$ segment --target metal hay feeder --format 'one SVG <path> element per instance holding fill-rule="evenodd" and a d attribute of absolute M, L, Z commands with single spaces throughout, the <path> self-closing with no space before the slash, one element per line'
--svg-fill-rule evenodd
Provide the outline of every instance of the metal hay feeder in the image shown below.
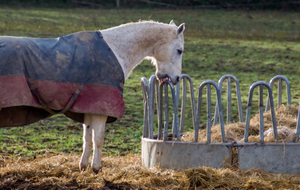
<path fill-rule="evenodd" d="M 186 93 L 186 81 L 188 80 L 190 84 L 193 123 L 195 132 L 194 143 L 185 142 L 181 142 L 180 132 L 183 132 L 184 118 L 186 99 L 184 95 L 182 100 L 181 121 L 180 128 L 177 114 L 179 99 L 180 83 L 177 84 L 176 92 L 171 82 L 159 85 L 154 76 L 150 77 L 149 84 L 143 76 L 142 81 L 142 85 L 145 109 L 145 114 L 144 123 L 144 132 L 142 140 L 142 162 L 144 166 L 149 167 L 159 164 L 161 168 L 184 169 L 205 165 L 205 166 L 217 168 L 222 168 L 223 166 L 231 163 L 232 156 L 231 149 L 231 143 L 226 143 L 222 107 L 220 103 L 219 109 L 221 124 L 222 139 L 224 143 L 210 143 L 211 113 L 211 85 L 216 89 L 218 101 L 221 101 L 220 91 L 218 85 L 212 81 L 204 81 L 199 87 L 197 111 L 194 105 L 195 105 L 194 92 L 191 78 L 187 75 L 182 75 L 179 80 L 183 80 L 183 93 Z M 202 96 L 202 91 L 205 85 L 207 88 L 207 107 L 208 115 L 207 122 L 208 126 L 207 139 L 207 143 L 198 143 L 198 133 L 200 120 Z M 168 134 L 168 97 L 167 84 L 171 88 L 174 112 L 173 126 L 172 134 Z M 158 135 L 153 135 L 154 103 L 155 89 L 157 89 L 156 91 L 158 115 Z M 164 132 L 162 135 L 162 101 L 163 87 L 164 85 L 165 95 L 165 113 Z M 166 136 L 171 136 L 173 141 L 168 141 Z"/>
<path fill-rule="evenodd" d="M 180 124 L 179 123 L 178 111 L 180 87 L 180 81 L 176 87 L 176 92 L 172 83 L 159 84 L 154 75 L 150 77 L 149 84 L 143 76 L 142 81 L 142 85 L 145 109 L 144 122 L 144 131 L 142 141 L 142 162 L 144 166 L 149 167 L 158 165 L 162 168 L 177 169 L 185 169 L 195 167 L 205 166 L 215 168 L 220 168 L 232 164 L 233 154 L 233 150 L 237 150 L 238 167 L 243 170 L 247 170 L 253 168 L 273 173 L 282 173 L 293 174 L 300 173 L 300 143 L 298 143 L 300 131 L 300 123 L 298 119 L 296 134 L 296 142 L 288 143 L 284 144 L 277 141 L 278 137 L 272 91 L 272 87 L 268 83 L 261 81 L 255 83 L 250 87 L 247 108 L 246 122 L 244 142 L 238 142 L 228 143 L 225 138 L 225 134 L 221 98 L 221 92 L 222 82 L 226 77 L 230 86 L 230 78 L 234 78 L 237 83 L 237 90 L 239 87 L 238 81 L 233 75 L 225 75 L 220 79 L 219 86 L 214 81 L 205 81 L 199 86 L 197 109 L 195 102 L 193 84 L 191 78 L 187 75 L 182 75 L 179 79 L 183 81 L 183 89 L 181 109 Z M 259 87 L 260 138 L 260 142 L 256 143 L 249 143 L 248 140 L 250 117 L 254 87 Z M 186 81 L 189 81 L 190 85 L 193 126 L 195 131 L 194 142 L 182 142 L 180 136 L 184 129 L 184 118 L 186 107 L 186 97 L 187 89 Z M 210 139 L 211 119 L 211 85 L 216 89 L 217 99 L 216 113 L 220 113 L 218 117 L 215 113 L 215 118 L 219 117 L 221 130 L 222 143 L 211 143 Z M 264 143 L 263 113 L 264 109 L 263 100 L 263 87 L 267 88 L 268 92 L 268 101 L 271 111 L 275 143 Z M 205 86 L 207 87 L 207 143 L 198 143 L 198 133 L 200 121 L 202 95 L 202 91 Z M 168 90 L 167 85 L 170 86 L 172 96 L 174 117 L 173 118 L 172 133 L 168 133 L 169 113 L 168 106 L 169 108 Z M 154 98 L 156 94 L 158 121 L 157 135 L 153 134 L 154 130 L 154 113 L 155 103 Z M 284 77 L 280 75 L 280 79 L 284 79 L 288 85 L 288 104 L 290 105 L 289 81 Z M 165 115 L 164 130 L 162 124 L 163 104 L 164 97 Z M 240 119 L 243 119 L 241 106 L 238 101 Z M 231 94 L 229 86 L 227 92 Z M 227 111 L 231 110 L 229 105 Z M 236 94 L 240 97 L 240 92 Z M 163 98 L 163 89 L 165 95 Z M 232 96 L 228 95 L 229 99 Z"/>

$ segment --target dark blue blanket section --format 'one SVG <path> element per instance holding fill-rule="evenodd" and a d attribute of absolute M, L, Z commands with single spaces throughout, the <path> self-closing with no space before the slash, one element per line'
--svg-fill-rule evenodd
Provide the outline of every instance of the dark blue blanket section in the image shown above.
<path fill-rule="evenodd" d="M 36 80 L 57 82 L 62 83 L 91 84 L 113 86 L 123 92 L 124 74 L 114 54 L 107 45 L 99 31 L 84 31 L 53 39 L 46 39 L 23 37 L 9 37 L 4 36 L 0 37 L 0 77 L 7 76 L 24 75 L 28 78 Z"/>

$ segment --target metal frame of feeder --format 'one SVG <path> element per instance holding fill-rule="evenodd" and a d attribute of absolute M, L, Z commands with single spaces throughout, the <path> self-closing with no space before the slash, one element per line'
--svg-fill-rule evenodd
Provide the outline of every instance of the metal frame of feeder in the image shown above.
<path fill-rule="evenodd" d="M 179 81 L 176 86 L 176 94 L 177 110 L 179 105 L 180 86 L 180 82 L 181 80 L 183 81 L 183 85 L 182 90 L 183 88 L 182 95 L 181 111 L 180 124 L 180 131 L 182 134 L 184 130 L 185 118 L 186 100 L 187 86 L 187 80 L 189 81 L 190 91 L 191 104 L 192 112 L 193 125 L 194 127 L 196 122 L 194 116 L 196 112 L 195 103 L 194 93 L 193 84 L 191 77 L 185 74 L 182 74 L 179 79 Z M 173 119 L 173 123 L 175 123 L 174 121 Z M 173 118 L 175 118 L 174 116 Z M 195 130 L 195 127 L 194 128 Z"/>
<path fill-rule="evenodd" d="M 273 87 L 275 80 L 279 79 L 278 80 L 278 95 L 277 93 L 278 101 L 278 109 L 281 106 L 282 102 L 282 81 L 283 79 L 286 83 L 286 87 L 287 95 L 288 105 L 291 105 L 291 98 L 290 83 L 288 79 L 284 76 L 280 75 L 278 75 L 274 77 L 269 81 L 269 84 L 272 90 L 273 90 Z M 269 102 L 269 98 L 268 96 L 266 103 L 266 107 L 265 112 L 267 112 L 270 108 Z"/>
<path fill-rule="evenodd" d="M 244 122 L 243 118 L 243 114 L 241 98 L 240 87 L 238 79 L 235 76 L 228 74 L 223 76 L 219 79 L 218 83 L 220 90 L 222 96 L 222 88 L 223 82 L 226 78 L 227 80 L 227 124 L 229 124 L 231 119 L 231 102 L 232 98 L 231 93 L 231 79 L 233 79 L 235 81 L 236 85 L 236 90 L 238 107 L 239 119 L 240 122 Z M 217 125 L 219 117 L 218 104 L 219 103 L 216 103 L 214 121 L 214 126 Z"/>
<path fill-rule="evenodd" d="M 195 135 L 194 139 L 197 143 L 198 139 L 198 136 L 200 120 L 201 110 L 202 96 L 202 92 L 205 85 L 207 88 L 207 143 L 210 143 L 211 141 L 211 85 L 213 85 L 215 87 L 217 95 L 217 99 L 220 117 L 221 136 L 223 142 L 226 142 L 224 125 L 224 121 L 222 109 L 221 97 L 221 93 L 219 88 L 217 84 L 213 81 L 206 81 L 202 83 L 201 84 L 199 88 L 198 96 L 197 111 L 196 116 Z"/>
<path fill-rule="evenodd" d="M 157 104 L 158 116 L 158 133 L 157 138 L 161 140 L 163 134 L 164 140 L 166 140 L 168 135 L 168 102 L 169 104 L 167 85 L 169 85 L 171 90 L 173 103 L 174 118 L 173 131 L 172 129 L 173 138 L 177 137 L 180 142 L 180 132 L 178 122 L 179 124 L 178 117 L 178 111 L 176 103 L 175 90 L 174 86 L 170 81 L 166 81 L 164 84 L 160 84 L 157 80 L 154 75 L 149 78 L 149 85 L 146 78 L 144 76 L 141 80 L 141 84 L 143 93 L 144 103 L 144 124 L 143 137 L 147 137 L 154 140 L 153 130 L 154 132 L 154 117 L 155 101 L 154 96 L 155 98 L 155 89 L 156 91 Z M 162 105 L 162 101 L 163 87 L 165 90 L 165 113 L 164 132 L 162 135 L 162 107 L 159 106 Z"/>
<path fill-rule="evenodd" d="M 277 127 L 271 86 L 265 82 L 259 80 L 250 87 L 248 100 L 246 122 L 244 141 L 244 143 L 238 143 L 234 144 L 234 147 L 238 147 L 238 158 L 239 168 L 243 170 L 255 169 L 259 169 L 268 172 L 274 173 L 278 173 L 295 174 L 300 172 L 300 143 L 286 143 L 286 144 L 278 142 Z M 255 87 L 259 87 L 259 112 L 260 134 L 260 143 L 249 143 L 248 141 L 250 120 L 253 92 Z M 268 90 L 268 102 L 270 102 L 271 112 L 275 143 L 264 143 L 264 137 L 263 102 L 263 87 L 266 87 Z M 297 130 L 300 128 L 298 126 Z"/>
<path fill-rule="evenodd" d="M 201 84 L 199 88 L 197 110 L 195 107 L 195 101 L 193 85 L 192 79 L 188 75 L 184 74 L 179 78 L 179 82 L 177 83 L 176 90 L 176 100 L 177 110 L 178 108 L 179 103 L 180 85 L 180 81 L 183 80 L 183 88 L 182 97 L 181 112 L 180 127 L 180 131 L 182 134 L 184 127 L 184 120 L 186 104 L 186 95 L 187 89 L 186 84 L 186 80 L 188 80 L 190 84 L 191 103 L 193 123 L 195 134 L 195 135 L 194 139 L 196 143 L 198 140 L 198 135 L 200 120 L 201 108 L 202 96 L 202 92 L 204 87 L 207 86 L 207 129 L 208 133 L 207 135 L 207 139 L 209 139 L 208 143 L 210 143 L 211 120 L 211 85 L 215 86 L 217 97 L 217 102 L 222 100 L 221 99 L 221 95 L 220 90 L 217 84 L 213 81 L 206 81 Z M 218 109 L 218 113 L 221 112 L 221 125 L 222 138 L 223 142 L 226 142 L 225 135 L 224 124 L 222 108 L 222 104 Z M 175 122 L 173 121 L 173 123 L 177 123 Z"/>
<path fill-rule="evenodd" d="M 150 167 L 158 164 L 163 168 L 184 169 L 192 167 L 196 167 L 204 165 L 208 167 L 221 168 L 226 165 L 231 163 L 232 155 L 231 149 L 232 143 L 212 143 L 210 141 L 211 133 L 210 135 L 211 123 L 211 85 L 215 86 L 218 101 L 221 100 L 219 87 L 214 81 L 205 81 L 200 85 L 198 95 L 198 105 L 196 111 L 195 104 L 193 85 L 191 78 L 187 75 L 182 75 L 179 81 L 183 80 L 183 94 L 186 94 L 186 81 L 190 82 L 192 110 L 194 128 L 196 132 L 193 140 L 198 141 L 198 133 L 200 120 L 202 96 L 202 91 L 205 86 L 207 87 L 207 110 L 209 111 L 207 121 L 207 143 L 197 143 L 181 142 L 180 139 L 178 121 L 176 117 L 179 102 L 180 84 L 179 82 L 176 87 L 176 93 L 170 82 L 168 83 L 172 93 L 174 116 L 173 127 L 178 129 L 176 132 L 177 141 L 167 141 L 166 134 L 167 134 L 168 112 L 168 92 L 166 84 L 160 84 L 157 93 L 158 104 L 162 105 L 162 90 L 164 85 L 165 97 L 165 118 L 164 137 L 161 141 L 160 127 L 158 127 L 158 135 L 151 135 L 153 132 L 153 122 L 149 123 L 149 119 L 153 120 L 154 106 L 154 85 L 158 84 L 155 79 L 155 76 L 152 76 L 149 81 L 149 86 L 146 79 L 142 77 L 142 86 L 144 99 L 145 113 L 145 118 L 148 119 L 144 122 L 144 134 L 148 134 L 145 131 L 149 131 L 150 135 L 143 135 L 142 142 L 142 162 L 144 166 Z M 186 102 L 186 95 L 182 99 L 181 120 L 180 129 L 183 133 L 184 121 L 184 117 Z M 220 103 L 221 126 L 222 141 L 226 142 L 222 109 L 222 104 Z M 158 105 L 158 117 L 161 118 L 163 108 Z M 158 118 L 158 126 L 162 126 L 162 120 Z M 174 138 L 174 129 L 172 135 Z M 149 106 L 147 103 L 149 100 Z"/>
<path fill-rule="evenodd" d="M 258 81 L 251 85 L 249 90 L 247 107 L 246 122 L 244 138 L 245 143 L 246 142 L 248 142 L 249 130 L 250 121 L 251 115 L 252 102 L 253 96 L 253 92 L 256 87 L 259 87 L 259 114 L 260 134 L 260 143 L 264 143 L 264 131 L 263 108 L 264 110 L 263 101 L 263 87 L 265 86 L 268 90 L 268 96 L 270 101 L 271 107 L 271 114 L 273 126 L 273 128 L 275 140 L 278 140 L 277 127 L 275 114 L 274 107 L 273 99 L 272 90 L 269 84 L 263 81 Z"/>
<path fill-rule="evenodd" d="M 212 81 L 205 81 L 199 86 L 197 108 L 195 108 L 195 101 L 192 80 L 187 74 L 179 78 L 183 80 L 183 92 L 182 99 L 180 128 L 178 119 L 179 120 L 177 111 L 179 103 L 180 83 L 177 84 L 176 91 L 171 83 L 160 85 L 156 80 L 154 75 L 149 79 L 149 86 L 146 79 L 142 77 L 142 85 L 145 111 L 144 118 L 144 129 L 142 141 L 142 162 L 144 166 L 149 167 L 159 164 L 161 168 L 178 169 L 185 169 L 193 167 L 205 166 L 216 168 L 222 168 L 224 165 L 231 164 L 232 156 L 232 149 L 238 149 L 238 164 L 240 169 L 245 170 L 253 169 L 252 168 L 274 173 L 282 173 L 293 174 L 300 173 L 300 143 L 288 143 L 285 144 L 278 142 L 278 138 L 273 98 L 272 92 L 272 88 L 268 83 L 261 81 L 255 83 L 249 88 L 244 142 L 227 143 L 225 137 L 224 124 L 222 112 L 221 93 L 221 87 Z M 198 133 L 200 121 L 202 98 L 202 90 L 207 85 L 207 139 L 206 143 L 190 142 L 180 142 L 180 132 L 182 133 L 184 129 L 184 120 L 186 101 L 186 80 L 190 82 L 193 123 L 195 131 L 194 141 L 198 141 Z M 210 143 L 211 121 L 211 92 L 210 94 L 212 84 L 217 92 L 217 100 L 220 104 L 219 108 L 221 128 L 221 134 L 223 143 Z M 259 87 L 259 105 L 260 143 L 249 143 L 248 141 L 253 92 L 255 87 Z M 263 100 L 263 87 L 266 87 L 268 91 L 268 102 L 270 102 L 270 106 L 272 117 L 275 143 L 264 143 L 264 128 L 263 113 L 264 109 Z M 168 126 L 168 117 L 169 113 L 168 108 L 168 86 L 170 87 L 172 94 L 174 116 L 173 125 L 173 134 L 167 134 Z M 158 125 L 158 135 L 153 135 L 153 122 L 155 89 L 157 93 Z M 165 106 L 165 112 L 164 133 L 162 133 L 162 114 L 163 106 Z M 296 142 L 299 140 L 300 124 L 298 119 L 296 134 Z M 165 105 L 162 104 L 163 96 L 163 88 L 165 91 Z M 168 141 L 167 137 L 173 137 L 172 141 Z M 177 141 L 173 140 L 177 137 Z M 300 118 L 300 111 L 298 116 Z"/>

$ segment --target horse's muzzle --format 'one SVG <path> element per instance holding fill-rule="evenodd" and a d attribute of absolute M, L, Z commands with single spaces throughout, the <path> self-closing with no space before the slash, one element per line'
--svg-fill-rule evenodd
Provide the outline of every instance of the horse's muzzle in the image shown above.
<path fill-rule="evenodd" d="M 173 76 L 163 73 L 156 73 L 156 75 L 158 79 L 161 83 L 165 82 L 167 80 L 171 81 L 175 86 L 179 81 L 180 77 L 177 75 Z"/>

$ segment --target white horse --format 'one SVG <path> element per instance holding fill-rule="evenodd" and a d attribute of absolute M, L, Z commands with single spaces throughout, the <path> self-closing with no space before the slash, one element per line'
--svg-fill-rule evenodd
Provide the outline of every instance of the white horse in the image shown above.
<path fill-rule="evenodd" d="M 149 21 L 142 21 L 144 22 L 131 23 L 112 28 L 101 30 L 104 39 L 108 45 L 115 54 L 123 70 L 125 78 L 127 78 L 133 69 L 144 59 L 150 59 L 156 68 L 156 77 L 163 83 L 167 78 L 175 84 L 177 83 L 181 74 L 182 56 L 184 48 L 184 41 L 183 32 L 186 28 L 184 23 L 177 27 L 172 20 L 170 24 L 166 24 Z M 104 134 L 106 121 L 108 116 L 91 114 L 84 114 L 84 122 L 83 127 L 84 131 L 83 138 L 83 151 L 79 165 L 80 170 L 84 170 L 88 167 L 88 162 L 92 146 L 93 144 L 93 155 L 91 167 L 96 174 L 101 168 L 101 154 L 104 141 Z"/>

